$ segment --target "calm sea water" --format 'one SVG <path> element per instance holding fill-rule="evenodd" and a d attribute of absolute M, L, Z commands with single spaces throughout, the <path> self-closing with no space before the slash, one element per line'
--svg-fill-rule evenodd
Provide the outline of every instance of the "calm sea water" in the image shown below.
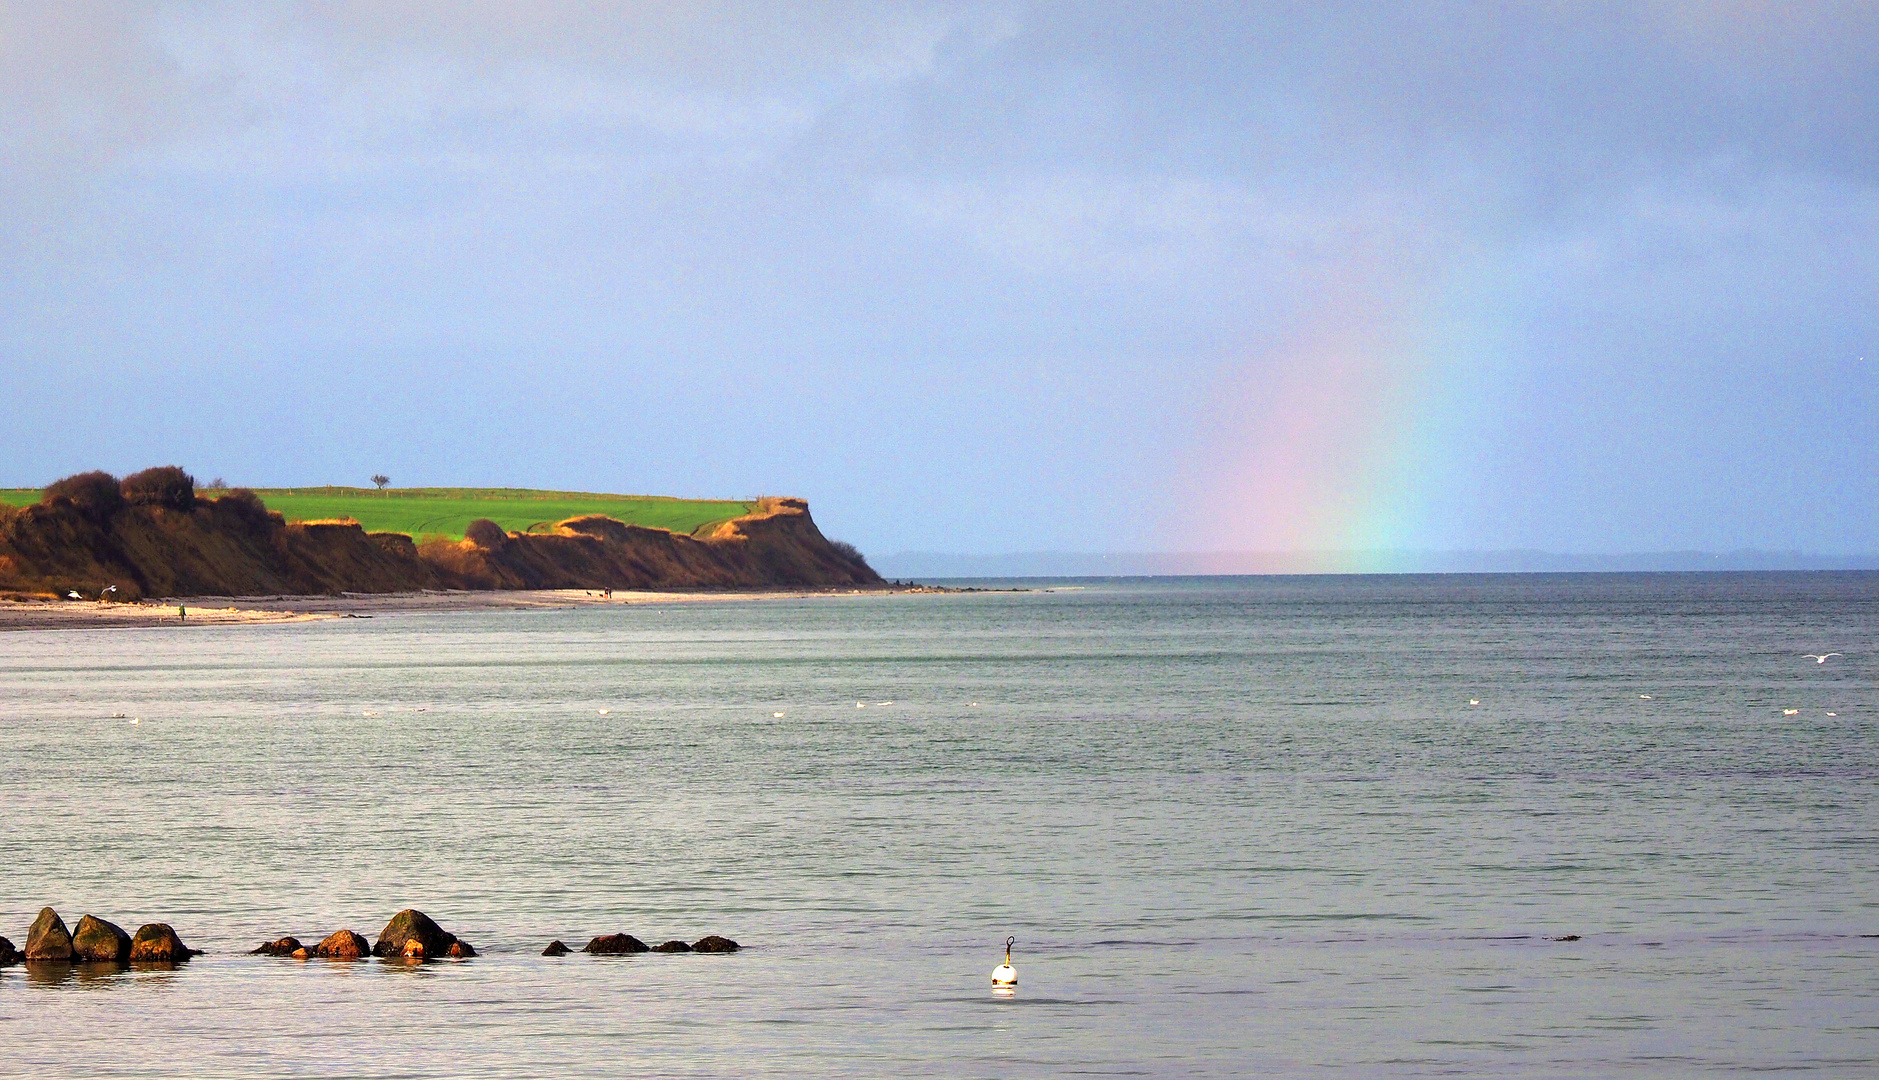
<path fill-rule="evenodd" d="M 167 921 L 206 955 L 175 972 L 0 971 L 0 1074 L 96 1076 L 1029 1076 L 1867 1074 L 1879 1070 L 1879 574 L 1243 579 L 1086 583 L 1085 589 L 393 617 L 271 627 L 0 634 L 0 931 L 19 943 L 40 905 L 120 922 Z M 378 929 L 401 907 L 418 906 L 483 951 L 476 961 L 425 965 L 296 963 L 241 954 L 268 937 Z M 722 932 L 749 946 L 736 956 L 539 957 L 544 943 L 624 930 L 652 942 Z M 1018 938 L 1016 998 L 988 993 L 1006 935 Z"/>

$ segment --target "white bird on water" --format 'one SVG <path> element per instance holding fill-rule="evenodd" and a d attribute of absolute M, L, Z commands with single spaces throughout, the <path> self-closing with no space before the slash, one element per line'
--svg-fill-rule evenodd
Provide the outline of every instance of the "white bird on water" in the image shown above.
<path fill-rule="evenodd" d="M 1017 975 L 1011 963 L 1011 950 L 1015 942 L 1015 937 L 1008 937 L 1006 947 L 1004 962 L 992 972 L 992 984 L 995 992 L 1013 992 L 1017 984 Z"/>
<path fill-rule="evenodd" d="M 1823 664 L 1831 657 L 1841 656 L 1844 654 L 1837 652 L 1831 652 L 1827 654 L 1803 654 L 1804 658 L 1814 659 L 1817 664 Z"/>

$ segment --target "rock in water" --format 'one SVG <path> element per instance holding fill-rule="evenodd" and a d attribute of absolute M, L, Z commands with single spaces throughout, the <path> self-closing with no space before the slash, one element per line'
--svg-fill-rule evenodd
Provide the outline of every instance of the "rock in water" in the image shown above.
<path fill-rule="evenodd" d="M 649 952 L 649 948 L 645 943 L 630 934 L 618 933 L 593 938 L 582 951 L 594 955 L 619 955 Z"/>
<path fill-rule="evenodd" d="M 249 955 L 291 956 L 303 947 L 296 937 L 288 936 L 272 942 L 264 943 Z"/>
<path fill-rule="evenodd" d="M 312 951 L 311 955 L 324 958 L 345 959 L 360 959 L 370 955 L 372 951 L 370 945 L 364 937 L 348 929 L 333 933 L 321 941 Z"/>
<path fill-rule="evenodd" d="M 558 939 L 552 941 L 542 952 L 542 956 L 562 956 L 567 954 L 571 951 L 566 944 Z"/>
<path fill-rule="evenodd" d="M 155 923 L 142 925 L 132 938 L 129 955 L 130 962 L 148 962 L 171 963 L 185 961 L 200 951 L 186 948 L 169 924 Z"/>
<path fill-rule="evenodd" d="M 85 914 L 72 932 L 72 948 L 74 960 L 84 962 L 108 961 L 121 963 L 128 959 L 132 939 L 122 928 L 106 920 Z"/>
<path fill-rule="evenodd" d="M 54 909 L 46 906 L 39 914 L 29 931 L 26 943 L 25 958 L 28 962 L 45 961 L 69 961 L 73 959 L 72 939 L 64 923 Z"/>
<path fill-rule="evenodd" d="M 468 943 L 459 939 L 453 941 L 446 955 L 451 958 L 472 958 L 477 955 L 475 951 Z"/>
<path fill-rule="evenodd" d="M 681 953 L 693 951 L 691 945 L 681 940 L 669 940 L 651 950 L 666 953 Z"/>
<path fill-rule="evenodd" d="M 436 923 L 423 913 L 414 909 L 405 909 L 394 916 L 382 931 L 372 950 L 373 954 L 381 957 L 406 955 L 405 950 L 408 943 L 415 940 L 421 943 L 422 956 L 435 958 L 451 955 L 451 946 L 459 941 L 455 936 L 443 931 Z"/>
<path fill-rule="evenodd" d="M 400 953 L 401 957 L 409 959 L 425 959 L 425 952 L 422 940 L 414 937 L 405 941 Z"/>
<path fill-rule="evenodd" d="M 736 941 L 717 935 L 710 935 L 692 944 L 692 951 L 704 953 L 728 953 L 738 951 L 740 947 Z"/>
<path fill-rule="evenodd" d="M 0 967 L 10 966 L 22 962 L 24 956 L 19 953 L 11 941 L 4 937 L 0 937 Z"/>

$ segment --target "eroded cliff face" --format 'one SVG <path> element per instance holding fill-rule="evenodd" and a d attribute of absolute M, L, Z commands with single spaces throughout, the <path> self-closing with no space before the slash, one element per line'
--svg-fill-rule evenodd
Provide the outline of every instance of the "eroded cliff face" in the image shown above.
<path fill-rule="evenodd" d="M 62 595 L 74 589 L 90 600 L 114 583 L 122 600 L 162 596 L 368 593 L 439 589 L 814 587 L 881 584 L 881 579 L 864 561 L 844 553 L 822 536 L 801 499 L 770 500 L 763 511 L 724 523 L 703 537 L 629 525 L 601 516 L 564 521 L 553 531 L 418 545 L 402 534 L 368 533 L 352 523 L 287 523 L 252 497 L 232 496 L 198 501 L 189 509 L 133 504 L 106 514 L 88 513 L 69 501 L 55 500 L 0 515 L 0 591 Z"/>

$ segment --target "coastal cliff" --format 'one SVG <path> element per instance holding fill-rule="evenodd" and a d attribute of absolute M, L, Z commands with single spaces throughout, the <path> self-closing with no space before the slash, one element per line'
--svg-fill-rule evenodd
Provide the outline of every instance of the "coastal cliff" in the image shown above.
<path fill-rule="evenodd" d="M 802 499 L 765 499 L 753 513 L 721 523 L 699 536 L 590 516 L 564 520 L 547 532 L 506 532 L 488 520 L 475 523 L 462 541 L 434 539 L 420 545 L 403 533 L 367 533 L 354 522 L 287 522 L 252 493 L 239 491 L 204 500 L 177 485 L 143 498 L 128 477 L 122 498 L 107 491 L 104 474 L 90 474 L 89 485 L 60 481 L 38 505 L 0 509 L 0 592 L 64 595 L 73 590 L 91 600 L 115 584 L 114 599 L 201 595 L 381 593 L 437 589 L 657 589 L 869 586 L 883 581 L 852 548 L 832 543 L 821 534 Z"/>

